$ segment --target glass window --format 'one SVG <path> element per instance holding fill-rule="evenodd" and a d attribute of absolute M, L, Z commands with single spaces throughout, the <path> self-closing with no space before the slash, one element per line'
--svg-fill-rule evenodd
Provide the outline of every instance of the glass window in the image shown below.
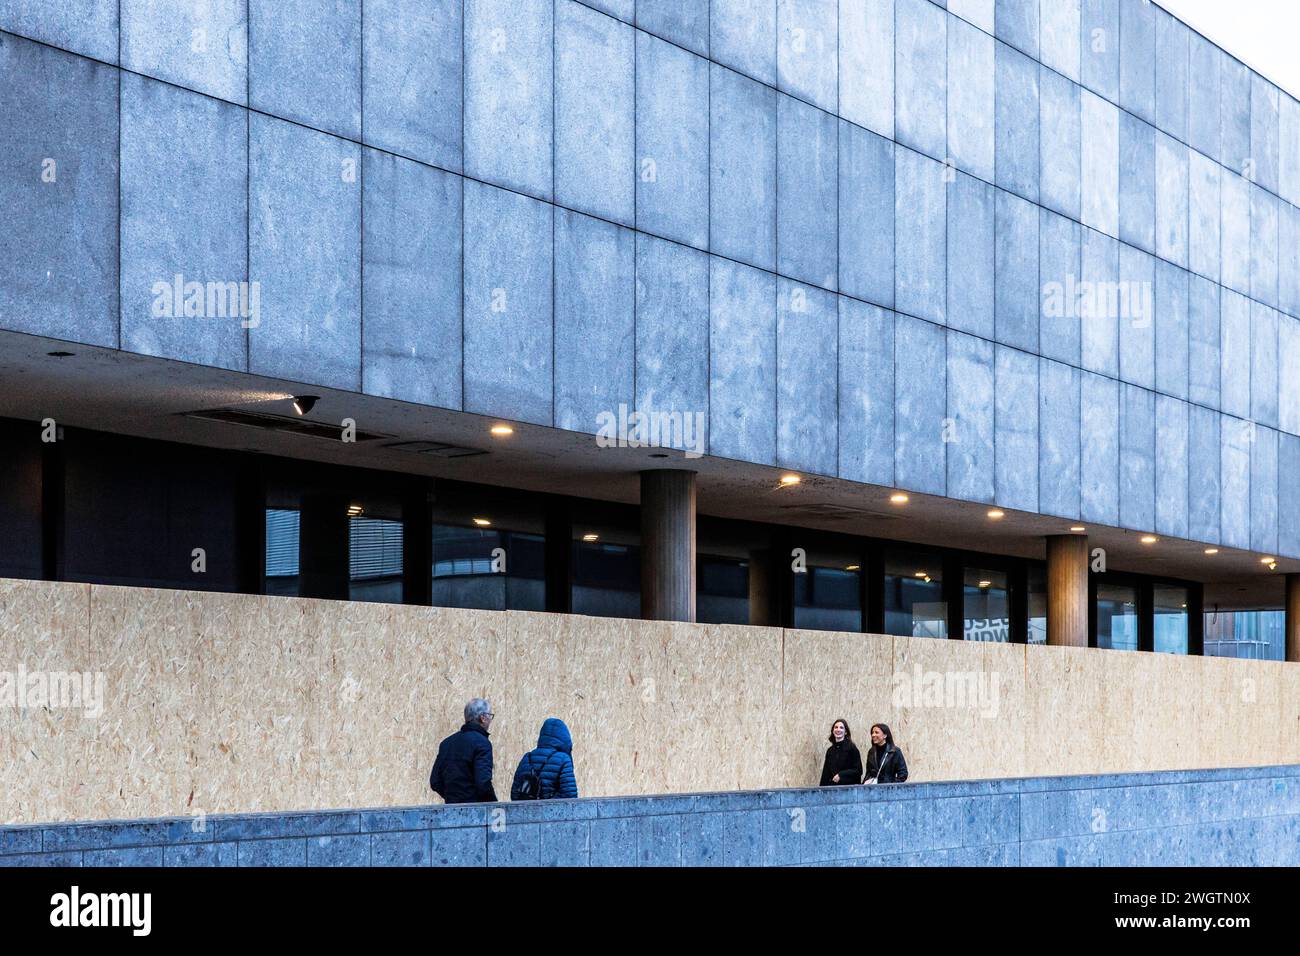
<path fill-rule="evenodd" d="M 727 557 L 712 555 L 699 555 L 698 560 L 697 605 L 697 621 L 701 623 L 716 623 L 749 624 L 749 562 Z"/>
<path fill-rule="evenodd" d="M 265 593 L 269 595 L 294 596 L 299 595 L 299 556 L 300 512 L 295 509 L 269 508 L 265 510 Z"/>
<path fill-rule="evenodd" d="M 1153 646 L 1155 651 L 1161 653 L 1188 654 L 1188 592 L 1186 588 L 1156 584 L 1153 589 L 1153 605 L 1154 619 Z"/>
<path fill-rule="evenodd" d="M 793 627 L 804 629 L 858 632 L 863 630 L 861 550 L 855 543 L 811 532 L 798 532 L 793 539 L 794 546 L 804 549 L 803 571 L 793 570 Z"/>
<path fill-rule="evenodd" d="M 1204 654 L 1211 656 L 1282 661 L 1285 657 L 1285 612 L 1281 610 L 1208 611 L 1204 616 Z"/>
<path fill-rule="evenodd" d="M 933 553 L 892 551 L 887 553 L 885 560 L 884 603 L 884 617 L 885 633 L 894 635 L 947 638 L 947 604 L 943 597 L 941 556 Z"/>
<path fill-rule="evenodd" d="M 360 507 L 349 508 L 349 596 L 351 600 L 390 603 L 401 603 L 403 599 L 403 525 L 400 519 L 352 513 Z"/>
<path fill-rule="evenodd" d="M 639 516 L 636 509 L 584 501 L 572 522 L 573 534 L 571 602 L 573 613 L 634 619 L 640 617 L 640 591 Z"/>
<path fill-rule="evenodd" d="M 448 482 L 440 484 L 433 509 L 431 602 L 436 606 L 475 608 L 494 610 L 545 610 L 545 582 L 544 511 L 540 500 L 524 495 L 515 495 L 492 489 L 477 489 Z"/>
<path fill-rule="evenodd" d="M 966 568 L 964 572 L 964 606 L 963 639 L 968 640 L 1006 643 L 1010 642 L 1010 623 L 1008 577 L 1006 572 L 974 568 Z"/>
<path fill-rule="evenodd" d="M 1137 600 L 1136 589 L 1129 586 L 1099 583 L 1097 587 L 1096 606 L 1097 628 L 1097 647 L 1125 650 L 1137 650 L 1139 645 Z"/>
<path fill-rule="evenodd" d="M 1027 596 L 1028 614 L 1027 643 L 1045 645 L 1047 641 L 1047 609 L 1048 605 L 1045 567 L 1032 564 L 1027 570 Z"/>
<path fill-rule="evenodd" d="M 730 521 L 702 516 L 697 520 L 697 621 L 703 623 L 750 624 L 750 575 L 752 562 L 767 560 L 762 549 L 768 538 L 767 529 L 756 528 L 744 522 Z"/>

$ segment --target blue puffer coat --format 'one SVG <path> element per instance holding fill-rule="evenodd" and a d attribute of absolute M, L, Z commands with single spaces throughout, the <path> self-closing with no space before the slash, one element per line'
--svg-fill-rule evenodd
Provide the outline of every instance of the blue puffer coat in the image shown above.
<path fill-rule="evenodd" d="M 537 748 L 524 755 L 515 774 L 511 789 L 511 800 L 521 799 L 520 788 L 529 772 L 534 772 L 539 775 L 541 783 L 541 799 L 562 798 L 576 798 L 578 794 L 572 757 L 572 738 L 569 730 L 563 721 L 557 718 L 547 718 L 539 735 Z"/>

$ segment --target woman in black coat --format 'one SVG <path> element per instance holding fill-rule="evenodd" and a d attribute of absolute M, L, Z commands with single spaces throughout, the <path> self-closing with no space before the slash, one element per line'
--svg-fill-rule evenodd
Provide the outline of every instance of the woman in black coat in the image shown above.
<path fill-rule="evenodd" d="M 905 782 L 909 776 L 903 753 L 894 743 L 890 729 L 887 724 L 880 723 L 872 725 L 871 732 L 872 746 L 867 756 L 864 784 Z"/>
<path fill-rule="evenodd" d="M 862 776 L 862 766 L 861 757 L 858 749 L 851 739 L 851 731 L 846 721 L 842 719 L 838 719 L 833 723 L 829 737 L 830 745 L 827 750 L 821 775 L 820 786 L 846 785 L 859 783 Z"/>

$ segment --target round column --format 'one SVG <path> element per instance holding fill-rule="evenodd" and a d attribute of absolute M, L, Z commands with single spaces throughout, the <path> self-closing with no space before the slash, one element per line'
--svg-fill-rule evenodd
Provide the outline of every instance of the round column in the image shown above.
<path fill-rule="evenodd" d="M 694 622 L 696 618 L 696 475 L 693 471 L 664 469 L 641 472 L 641 611 L 643 619 Z"/>

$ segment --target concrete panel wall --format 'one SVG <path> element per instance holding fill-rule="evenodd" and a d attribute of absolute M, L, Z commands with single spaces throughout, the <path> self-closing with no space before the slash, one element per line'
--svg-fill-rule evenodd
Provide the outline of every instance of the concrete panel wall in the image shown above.
<path fill-rule="evenodd" d="M 986 501 L 980 453 L 961 466 L 919 462 L 910 414 L 865 397 L 874 387 L 840 374 L 868 347 L 843 319 L 889 309 L 889 325 L 915 319 L 994 343 L 993 501 L 1008 507 L 1091 513 L 1148 532 L 1171 500 L 1116 509 L 1096 464 L 1040 497 L 1041 480 L 1002 462 L 1056 460 L 1057 449 L 1105 440 L 1067 434 L 1075 417 L 1035 419 L 1033 443 L 1007 415 L 1027 401 L 1009 382 L 1042 356 L 1080 382 L 1079 428 L 1115 420 L 1135 395 L 1104 411 L 1098 404 L 1122 382 L 1172 422 L 1225 415 L 1259 429 L 1300 437 L 1289 343 L 1300 306 L 1300 103 L 1145 0 L 864 0 L 854 3 L 621 0 L 368 0 L 363 18 L 354 4 L 226 0 L 201 6 L 170 0 L 46 4 L 0 1 L 1 121 L 15 134 L 0 187 L 7 208 L 27 210 L 1 240 L 0 322 L 4 328 L 580 431 L 593 408 L 613 408 L 636 392 L 636 369 L 679 368 L 691 402 L 715 418 L 709 453 L 938 494 Z M 1220 446 L 1119 433 L 1117 471 L 1164 488 L 1161 474 L 1190 474 L 1187 535 L 1221 529 L 1208 543 L 1273 539 L 1287 517 L 1266 492 L 1252 509 L 1198 484 L 1197 454 L 1234 488 L 1256 475 L 1288 501 L 1290 474 L 1265 450 L 1237 449 L 1237 425 L 1218 429 Z M 257 328 L 154 316 L 152 288 L 178 274 L 203 282 L 259 282 L 262 314 Z M 661 290 L 753 269 L 738 304 L 704 283 L 713 332 L 704 353 L 699 323 L 662 320 L 668 300 L 637 283 L 637 264 L 654 241 L 699 251 L 646 259 Z M 778 343 L 779 295 L 792 282 L 823 307 L 826 341 L 854 346 L 787 355 Z M 826 416 L 823 447 L 793 449 L 776 394 L 818 381 L 795 414 Z M 576 214 L 626 230 L 585 280 L 572 272 L 598 244 L 562 245 Z M 894 349 L 877 341 L 870 372 L 895 382 Z M 600 352 L 570 348 L 574 332 L 602 327 Z M 800 371 L 786 379 L 752 371 L 770 359 Z M 699 401 L 701 365 L 719 405 Z M 1147 450 L 1182 456 L 1149 469 Z M 675 286 L 661 270 L 687 269 Z"/>
<path fill-rule="evenodd" d="M 1295 710 L 1300 673 L 1283 663 L 746 627 L 691 625 L 529 613 L 426 608 L 38 582 L 0 581 L 0 654 L 11 695 L 15 674 L 89 673 L 103 676 L 102 710 L 44 705 L 29 696 L 0 708 L 0 821 L 16 822 L 420 804 L 430 801 L 426 779 L 439 739 L 458 728 L 464 700 L 483 694 L 493 701 L 496 780 L 500 795 L 545 716 L 560 715 L 573 729 L 578 786 L 583 796 L 807 786 L 816 780 L 831 720 L 844 716 L 862 737 L 872 720 L 891 723 L 916 781 L 1294 763 L 1300 756 Z"/>

